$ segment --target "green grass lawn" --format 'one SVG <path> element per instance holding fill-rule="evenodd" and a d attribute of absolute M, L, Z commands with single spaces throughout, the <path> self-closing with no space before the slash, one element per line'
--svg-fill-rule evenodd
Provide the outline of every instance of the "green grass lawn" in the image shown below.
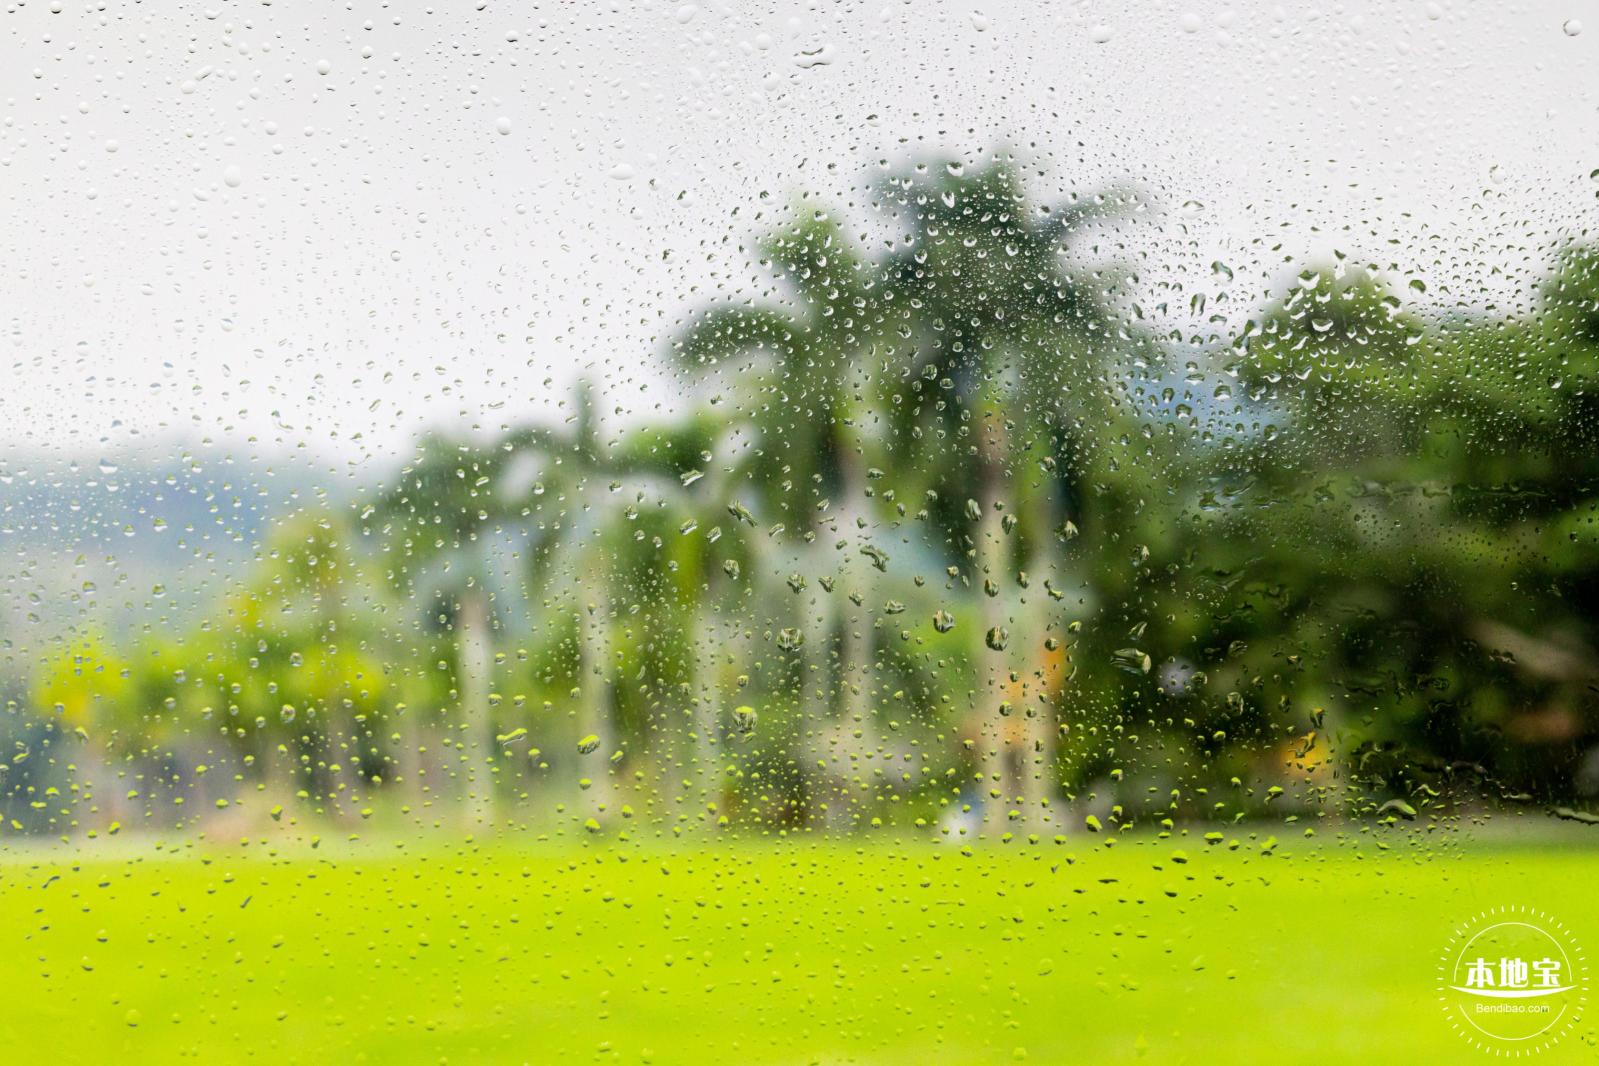
<path fill-rule="evenodd" d="M 344 846 L 141 847 L 123 853 L 7 850 L 0 864 L 1 1041 L 8 1061 L 483 1062 L 828 1063 L 1101 1062 L 1468 1062 L 1487 1058 L 1451 1033 L 1434 994 L 1436 961 L 1454 925 L 1492 905 L 1527 902 L 1561 917 L 1589 950 L 1599 947 L 1599 851 L 1574 842 L 1464 844 L 1449 833 L 1325 833 L 1264 855 L 1246 833 L 1236 851 L 1189 836 L 972 848 L 918 841 L 733 841 L 706 845 L 411 842 Z M 1596 1028 L 1587 1019 L 1541 1062 L 1595 1061 Z"/>

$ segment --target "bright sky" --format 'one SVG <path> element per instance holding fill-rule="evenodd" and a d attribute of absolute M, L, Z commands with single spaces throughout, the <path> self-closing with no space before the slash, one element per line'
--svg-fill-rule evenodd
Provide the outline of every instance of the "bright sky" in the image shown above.
<path fill-rule="evenodd" d="M 651 363 L 685 309 L 753 278 L 743 246 L 802 189 L 820 189 L 860 220 L 881 165 L 1017 146 L 1036 164 L 1040 197 L 1131 178 L 1158 207 L 1118 252 L 1140 271 L 1152 305 L 1206 291 L 1213 311 L 1236 321 L 1303 256 L 1337 248 L 1426 279 L 1432 301 L 1471 301 L 1490 264 L 1520 278 L 1541 265 L 1547 243 L 1594 223 L 1599 200 L 1599 12 L 1587 1 L 1288 4 L 991 2 L 631 3 L 390 3 L 9 1 L 0 22 L 0 269 L 7 377 L 0 393 L 5 450 L 50 467 L 181 441 L 269 455 L 302 448 L 359 471 L 385 467 L 422 426 L 497 426 L 551 413 L 579 374 L 604 383 L 609 416 L 644 417 L 678 391 Z M 1225 291 L 1208 265 L 1221 257 L 1237 272 Z"/>

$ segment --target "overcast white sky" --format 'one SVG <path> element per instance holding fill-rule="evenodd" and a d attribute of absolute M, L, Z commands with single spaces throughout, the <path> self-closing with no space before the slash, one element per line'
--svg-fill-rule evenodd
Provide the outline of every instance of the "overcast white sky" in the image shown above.
<path fill-rule="evenodd" d="M 267 455 L 302 447 L 356 471 L 385 467 L 421 426 L 450 423 L 490 428 L 551 411 L 579 373 L 597 378 L 625 417 L 671 405 L 676 389 L 649 364 L 687 308 L 752 276 L 741 247 L 801 189 L 819 189 L 865 218 L 862 190 L 884 163 L 1018 146 L 1037 163 L 1039 196 L 1131 178 L 1163 205 L 1128 246 L 1151 289 L 1176 278 L 1220 296 L 1207 264 L 1222 257 L 1238 272 L 1221 312 L 1243 315 L 1291 257 L 1337 248 L 1427 279 L 1430 300 L 1469 302 L 1490 265 L 1519 278 L 1538 266 L 1547 243 L 1594 224 L 1599 157 L 1599 8 L 1592 1 L 1281 4 L 991 2 L 627 3 L 385 2 L 8 2 L 0 21 L 0 307 L 6 329 L 0 424 L 6 451 L 49 467 L 181 439 Z"/>

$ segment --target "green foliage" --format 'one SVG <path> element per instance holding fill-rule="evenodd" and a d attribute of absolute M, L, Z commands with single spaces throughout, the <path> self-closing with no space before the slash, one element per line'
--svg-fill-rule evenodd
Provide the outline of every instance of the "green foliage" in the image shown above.
<path fill-rule="evenodd" d="M 1138 194 L 1121 189 L 1046 206 L 1029 203 L 1012 168 L 987 167 L 917 167 L 882 184 L 876 202 L 890 238 L 874 254 L 829 212 L 806 205 L 759 243 L 766 298 L 713 301 L 665 343 L 692 406 L 661 422 L 605 425 L 593 390 L 580 385 L 562 422 L 469 441 L 434 434 L 360 514 L 308 512 L 279 521 L 250 569 L 195 632 L 152 634 L 128 648 L 82 638 L 40 669 L 30 702 L 99 752 L 101 785 L 159 764 L 225 762 L 324 811 L 349 813 L 394 790 L 424 809 L 447 799 L 486 824 L 513 798 L 606 831 L 634 804 L 679 831 L 687 823 L 955 825 L 972 814 L 991 832 L 1061 827 L 1068 804 L 1109 806 L 1113 825 L 1249 815 L 1280 794 L 1283 808 L 1371 813 L 1392 795 L 1423 808 L 1483 797 L 1566 801 L 1593 788 L 1598 587 L 1599 254 L 1568 248 L 1525 311 L 1424 313 L 1377 268 L 1344 259 L 1298 274 L 1227 348 L 1190 362 L 1180 382 L 1165 349 L 1120 306 L 1114 269 L 1079 263 L 1078 248 L 1103 221 L 1140 209 Z"/>

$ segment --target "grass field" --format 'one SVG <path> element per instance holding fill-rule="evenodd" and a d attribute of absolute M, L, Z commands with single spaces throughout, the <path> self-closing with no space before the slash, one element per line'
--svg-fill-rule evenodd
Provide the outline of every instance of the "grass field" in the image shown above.
<path fill-rule="evenodd" d="M 1456 836 L 1330 834 L 1265 853 L 1244 833 L 1236 851 L 1192 837 L 958 848 L 924 841 L 728 842 L 718 845 L 395 842 L 328 846 L 139 846 L 122 854 L 7 851 L 0 863 L 0 961 L 5 975 L 0 1037 L 7 1061 L 538 1062 L 770 1063 L 1193 1062 L 1463 1063 L 1488 1058 L 1451 1033 L 1434 993 L 1436 961 L 1453 926 L 1489 906 L 1527 902 L 1563 918 L 1581 943 L 1599 946 L 1599 851 L 1575 842 L 1462 844 Z M 1586 1019 L 1541 1062 L 1596 1061 L 1597 1028 Z"/>

